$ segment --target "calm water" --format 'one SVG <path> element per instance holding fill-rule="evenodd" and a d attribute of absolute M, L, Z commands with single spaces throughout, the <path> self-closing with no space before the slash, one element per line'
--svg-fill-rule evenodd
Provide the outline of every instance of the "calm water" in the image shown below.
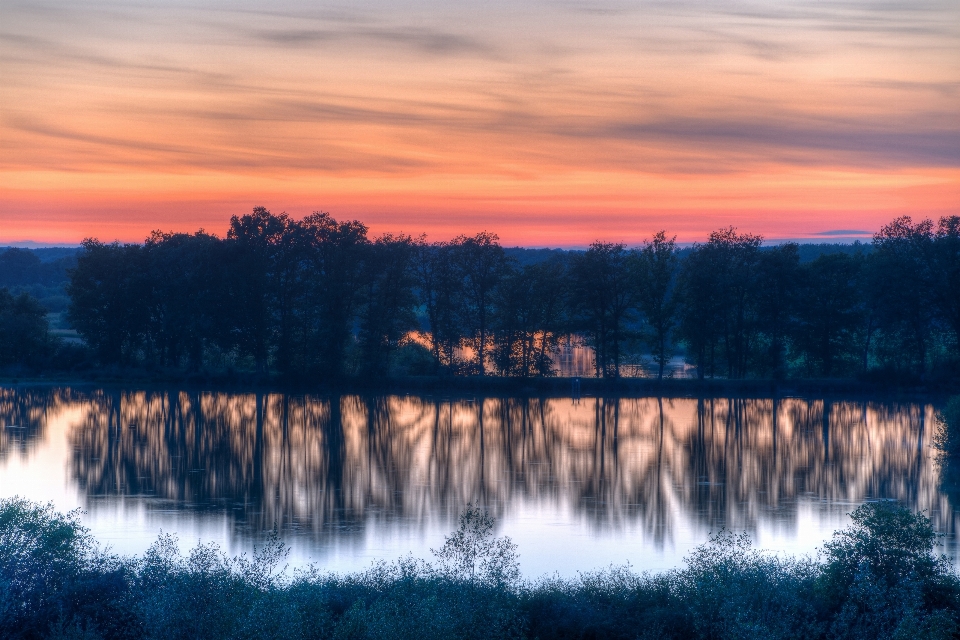
<path fill-rule="evenodd" d="M 720 526 L 749 532 L 758 546 L 793 553 L 810 553 L 848 520 L 845 514 L 866 498 L 896 498 L 926 512 L 947 536 L 946 552 L 955 558 L 956 514 L 938 486 L 938 469 L 930 448 L 934 410 L 930 405 L 791 399 L 446 399 L 438 397 L 328 397 L 180 392 L 0 388 L 0 498 L 16 494 L 54 503 L 63 510 L 79 507 L 97 538 L 123 553 L 142 552 L 161 531 L 176 533 L 184 550 L 199 541 L 218 543 L 233 554 L 247 551 L 276 525 L 292 549 L 291 565 L 311 563 L 334 570 L 364 569 L 374 559 L 394 559 L 409 552 L 425 558 L 440 545 L 466 502 L 480 502 L 498 517 L 498 530 L 517 541 L 526 575 L 562 574 L 628 562 L 640 570 L 672 567 Z"/>

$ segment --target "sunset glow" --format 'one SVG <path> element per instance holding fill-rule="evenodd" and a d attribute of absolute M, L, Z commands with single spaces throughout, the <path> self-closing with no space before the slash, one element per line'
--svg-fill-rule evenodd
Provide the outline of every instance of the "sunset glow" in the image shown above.
<path fill-rule="evenodd" d="M 636 243 L 662 227 L 689 242 L 730 224 L 773 238 L 835 238 L 834 230 L 873 231 L 895 216 L 933 217 L 960 214 L 960 9 L 956 2 L 867 3 L 771 2 L 459 2 L 367 0 L 349 3 L 219 3 L 185 0 L 155 6 L 131 0 L 52 2 L 5 2 L 0 10 L 0 241 L 77 242 L 86 236 L 139 242 L 153 229 L 223 233 L 231 216 L 261 205 L 299 217 L 317 209 L 366 222 L 374 234 L 401 231 L 441 239 L 485 229 L 498 232 L 504 245 L 578 246 L 599 238 Z"/>

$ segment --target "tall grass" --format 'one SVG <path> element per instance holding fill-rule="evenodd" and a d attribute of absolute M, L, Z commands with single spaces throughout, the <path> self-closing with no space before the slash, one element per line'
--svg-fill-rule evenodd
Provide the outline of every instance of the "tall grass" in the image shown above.
<path fill-rule="evenodd" d="M 420 638 L 571 638 L 960 638 L 960 580 L 945 558 L 934 553 L 937 538 L 928 519 L 891 502 L 867 503 L 852 512 L 853 525 L 836 533 L 815 558 L 784 557 L 754 550 L 746 534 L 718 533 L 691 554 L 682 568 L 655 574 L 638 574 L 625 567 L 611 567 L 572 579 L 550 578 L 524 582 L 520 577 L 515 546 L 508 539 L 493 537 L 493 521 L 477 507 L 468 508 L 432 563 L 408 558 L 392 563 L 380 563 L 361 573 L 341 575 L 311 569 L 290 574 L 282 569 L 288 551 L 274 537 L 252 556 L 228 557 L 214 545 L 200 545 L 183 557 L 173 537 L 161 536 L 142 557 L 126 558 L 103 553 L 78 520 L 78 513 L 59 514 L 52 508 L 16 498 L 0 501 L 0 638 L 296 638 L 313 639 Z"/>

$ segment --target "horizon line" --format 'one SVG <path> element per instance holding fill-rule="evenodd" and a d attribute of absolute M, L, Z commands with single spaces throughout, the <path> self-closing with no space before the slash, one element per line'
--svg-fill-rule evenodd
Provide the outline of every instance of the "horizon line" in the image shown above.
<path fill-rule="evenodd" d="M 873 234 L 868 235 L 835 236 L 822 231 L 817 237 L 800 237 L 764 238 L 762 246 L 767 247 L 793 243 L 801 245 L 843 245 L 868 244 L 872 239 Z M 0 249 L 18 248 L 31 250 L 42 249 L 78 249 L 82 246 L 80 242 L 48 242 L 28 240 L 0 241 Z M 550 250 L 583 251 L 589 249 L 590 243 L 585 244 L 531 245 L 516 244 L 512 245 L 500 245 L 505 249 Z M 677 242 L 676 246 L 680 248 L 690 248 L 702 242 L 696 241 L 690 242 Z M 143 244 L 143 242 L 129 242 L 116 239 L 109 241 L 102 241 L 106 244 L 117 242 L 124 244 Z M 625 243 L 629 249 L 644 246 L 642 243 Z"/>

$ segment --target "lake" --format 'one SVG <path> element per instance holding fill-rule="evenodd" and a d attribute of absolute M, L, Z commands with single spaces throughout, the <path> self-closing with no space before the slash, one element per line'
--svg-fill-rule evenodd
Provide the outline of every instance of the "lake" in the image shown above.
<path fill-rule="evenodd" d="M 943 551 L 956 560 L 957 514 L 939 484 L 939 470 L 931 443 L 935 428 L 934 405 L 817 398 L 459 398 L 400 396 L 324 396 L 163 390 L 0 387 L 0 497 L 18 495 L 84 512 L 82 520 L 99 540 L 121 553 L 142 553 L 162 531 L 176 534 L 184 551 L 201 542 L 215 542 L 232 554 L 248 552 L 275 527 L 291 549 L 290 565 L 342 571 L 362 570 L 378 559 L 392 560 L 406 554 L 429 559 L 468 502 L 483 505 L 497 518 L 497 532 L 517 542 L 524 575 L 563 574 L 628 563 L 640 571 L 680 566 L 685 555 L 720 528 L 749 532 L 757 547 L 795 554 L 811 553 L 849 520 L 846 514 L 866 499 L 896 499 L 925 512 L 946 536 Z"/>

